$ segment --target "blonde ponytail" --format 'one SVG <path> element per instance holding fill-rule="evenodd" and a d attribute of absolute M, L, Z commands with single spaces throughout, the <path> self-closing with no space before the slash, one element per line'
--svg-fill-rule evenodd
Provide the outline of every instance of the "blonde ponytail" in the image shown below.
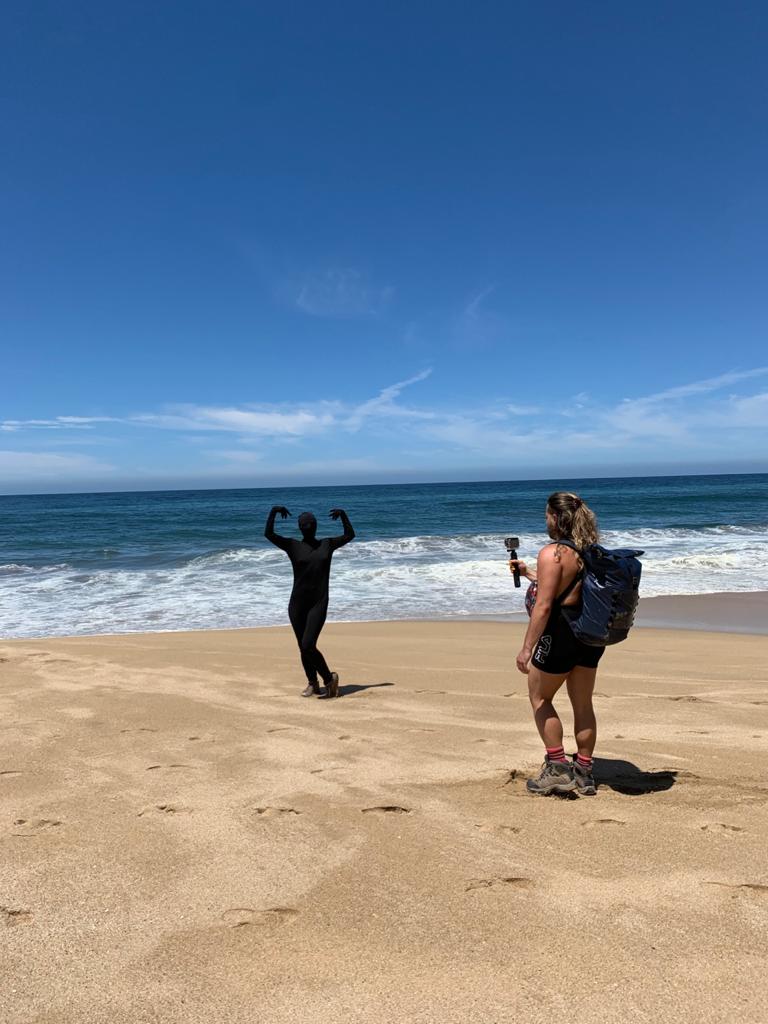
<path fill-rule="evenodd" d="M 547 507 L 556 520 L 555 528 L 552 534 L 554 540 L 562 539 L 570 540 L 581 550 L 599 541 L 599 534 L 596 517 L 592 510 L 578 495 L 568 492 L 555 492 L 548 498 Z"/>

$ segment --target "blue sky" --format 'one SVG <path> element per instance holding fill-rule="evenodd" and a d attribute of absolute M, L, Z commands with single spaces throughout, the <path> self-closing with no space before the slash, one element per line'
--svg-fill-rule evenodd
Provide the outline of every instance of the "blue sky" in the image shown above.
<path fill-rule="evenodd" d="M 765 66 L 768 9 L 762 4 L 452 3 L 63 3 L 5 3 L 0 56 L 0 333 L 4 369 L 0 403 L 0 491 L 26 491 L 466 479 L 768 470 L 768 367 L 765 240 L 768 236 L 768 95 Z"/>

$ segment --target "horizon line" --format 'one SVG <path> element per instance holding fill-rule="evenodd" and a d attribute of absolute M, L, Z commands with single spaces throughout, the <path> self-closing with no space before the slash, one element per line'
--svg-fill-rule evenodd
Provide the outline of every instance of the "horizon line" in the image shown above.
<path fill-rule="evenodd" d="M 757 471 L 724 472 L 720 471 L 647 473 L 616 476 L 608 474 L 600 475 L 549 476 L 418 481 L 315 484 L 271 484 L 224 486 L 162 487 L 91 490 L 62 490 L 23 492 L 0 492 L 0 498 L 74 496 L 168 493 L 187 493 L 220 491 L 295 490 L 345 488 L 451 486 L 469 484 L 512 484 L 543 483 L 547 481 L 572 480 L 587 482 L 613 480 L 620 481 L 644 479 L 663 479 L 677 477 L 723 477 L 768 476 L 768 469 Z"/>

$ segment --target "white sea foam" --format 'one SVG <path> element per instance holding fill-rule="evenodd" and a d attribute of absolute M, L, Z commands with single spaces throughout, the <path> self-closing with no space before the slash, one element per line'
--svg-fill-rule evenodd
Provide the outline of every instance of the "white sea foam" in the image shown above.
<path fill-rule="evenodd" d="M 172 565 L 152 568 L 80 571 L 65 563 L 38 567 L 15 563 L 0 566 L 0 633 L 12 637 L 234 627 L 285 623 L 292 571 L 283 553 L 270 547 L 241 547 L 216 551 Z M 515 590 L 507 567 L 503 539 L 497 535 L 469 535 L 408 537 L 356 542 L 335 555 L 332 577 L 330 618 L 340 620 L 396 619 L 461 615 L 491 615 L 522 611 L 525 586 Z M 606 546 L 643 548 L 642 596 L 768 590 L 768 527 L 714 527 L 703 529 L 643 529 L 633 533 L 606 532 L 603 539 Z M 532 561 L 546 537 L 532 534 L 520 536 L 520 556 Z"/>

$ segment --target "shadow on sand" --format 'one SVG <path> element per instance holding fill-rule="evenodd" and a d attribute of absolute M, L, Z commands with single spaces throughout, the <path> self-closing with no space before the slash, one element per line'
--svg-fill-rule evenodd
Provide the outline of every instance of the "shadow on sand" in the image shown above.
<path fill-rule="evenodd" d="M 631 796 L 647 794 L 669 790 L 677 782 L 677 772 L 673 770 L 661 770 L 653 772 L 644 771 L 631 762 L 617 759 L 594 758 L 593 773 L 598 789 L 604 786 L 622 794 Z"/>
<path fill-rule="evenodd" d="M 350 695 L 359 692 L 374 688 L 394 686 L 395 684 L 391 682 L 383 682 L 379 683 L 339 685 L 338 697 Z"/>

